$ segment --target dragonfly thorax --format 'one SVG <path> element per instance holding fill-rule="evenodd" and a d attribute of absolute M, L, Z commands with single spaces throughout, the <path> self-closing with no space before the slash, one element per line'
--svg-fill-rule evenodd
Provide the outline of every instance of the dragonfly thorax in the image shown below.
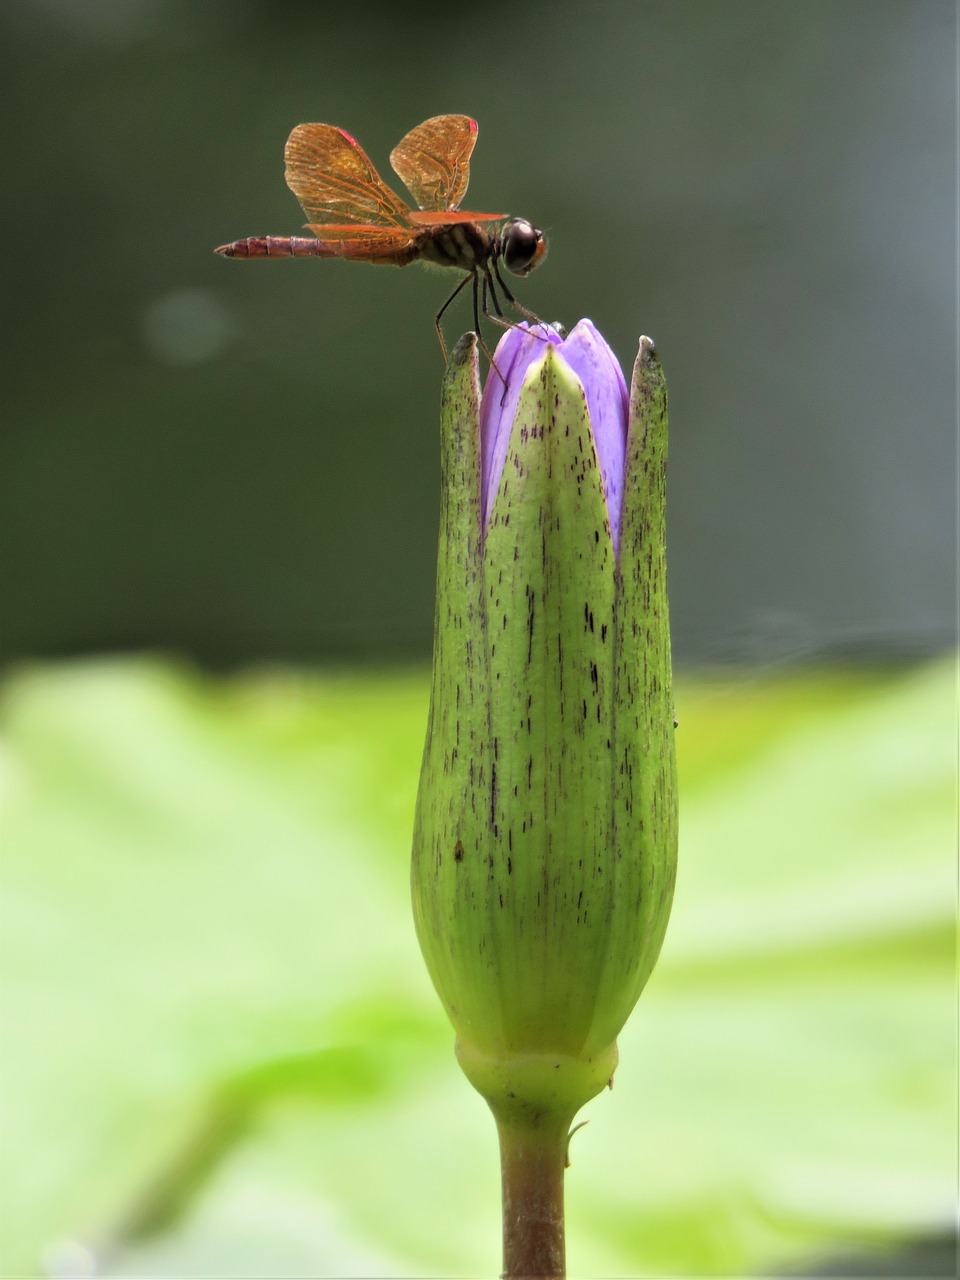
<path fill-rule="evenodd" d="M 418 257 L 423 261 L 470 272 L 480 268 L 496 254 L 497 238 L 489 235 L 479 223 L 464 222 L 431 228 L 420 236 Z"/>
<path fill-rule="evenodd" d="M 494 260 L 500 259 L 511 273 L 521 276 L 529 274 L 542 259 L 546 248 L 543 233 L 526 219 L 515 218 L 506 223 L 499 234 L 491 236 L 481 223 L 461 222 L 431 228 L 421 235 L 416 254 L 421 260 L 466 271 L 473 272 Z"/>

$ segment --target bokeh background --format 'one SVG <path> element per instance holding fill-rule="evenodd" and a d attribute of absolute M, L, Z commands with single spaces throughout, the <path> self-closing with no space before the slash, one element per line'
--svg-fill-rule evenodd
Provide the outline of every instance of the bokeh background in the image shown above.
<path fill-rule="evenodd" d="M 616 1092 L 591 1104 L 569 1176 L 569 1261 L 574 1275 L 954 1274 L 957 1167 L 955 984 L 956 305 L 957 15 L 954 0 L 637 0 L 633 3 L 315 4 L 289 0 L 6 0 L 0 10 L 4 156 L 3 617 L 4 647 L 3 1276 L 484 1275 L 498 1266 L 497 1168 L 492 1123 L 456 1071 L 447 1030 L 419 959 L 407 902 L 407 849 L 426 711 L 438 504 L 437 410 L 441 360 L 431 325 L 446 278 L 319 261 L 225 262 L 211 249 L 240 235 L 297 233 L 303 216 L 283 182 L 282 144 L 294 123 L 325 120 L 351 131 L 383 169 L 398 137 L 429 114 L 466 111 L 481 122 L 468 204 L 519 213 L 545 227 L 551 252 L 519 296 L 547 320 L 594 319 L 629 369 L 641 332 L 656 338 L 672 392 L 669 559 L 680 726 L 683 866 L 662 965 L 623 1037 Z M 468 304 L 447 312 L 450 339 L 471 325 Z"/>

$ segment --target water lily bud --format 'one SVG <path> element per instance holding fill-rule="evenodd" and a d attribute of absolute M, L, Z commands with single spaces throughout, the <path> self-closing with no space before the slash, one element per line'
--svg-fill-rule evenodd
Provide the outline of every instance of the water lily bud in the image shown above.
<path fill-rule="evenodd" d="M 642 338 L 629 396 L 618 362 L 591 322 L 582 320 L 564 341 L 553 330 L 512 329 L 494 356 L 506 385 L 491 371 L 481 401 L 475 338 L 462 339 L 448 365 L 442 401 L 442 499 L 432 697 L 415 824 L 412 883 L 416 926 L 429 972 L 456 1031 L 461 1066 L 503 1122 L 553 1116 L 563 1131 L 577 1109 L 608 1082 L 617 1063 L 616 1039 L 659 954 L 671 904 L 676 866 L 677 810 L 664 530 L 667 390 L 652 342 Z"/>

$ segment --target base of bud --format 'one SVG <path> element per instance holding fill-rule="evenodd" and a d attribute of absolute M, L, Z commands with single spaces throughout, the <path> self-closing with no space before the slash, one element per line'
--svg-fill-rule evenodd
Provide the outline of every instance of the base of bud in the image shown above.
<path fill-rule="evenodd" d="M 458 1037 L 456 1044 L 456 1054 L 461 1067 L 471 1084 L 487 1101 L 499 1122 L 534 1124 L 547 1117 L 562 1117 L 564 1123 L 569 1123 L 580 1108 L 610 1084 L 618 1062 L 616 1041 L 606 1049 L 588 1058 L 578 1058 L 558 1053 L 512 1052 L 506 1050 L 497 1054 L 479 1050 Z"/>

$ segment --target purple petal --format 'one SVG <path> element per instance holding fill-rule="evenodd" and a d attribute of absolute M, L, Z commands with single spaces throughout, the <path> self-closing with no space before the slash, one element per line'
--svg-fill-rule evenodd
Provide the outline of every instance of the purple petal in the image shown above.
<path fill-rule="evenodd" d="M 494 358 L 507 386 L 491 370 L 484 387 L 480 413 L 482 484 L 482 519 L 486 527 L 501 478 L 520 391 L 528 368 L 544 353 L 543 338 L 558 347 L 559 354 L 583 386 L 606 501 L 614 551 L 618 551 L 622 508 L 629 399 L 625 379 L 615 355 L 591 321 L 583 318 L 563 341 L 555 331 L 544 324 L 533 327 L 544 337 L 539 339 L 527 324 L 509 330 L 498 345 Z"/>
<path fill-rule="evenodd" d="M 544 339 L 558 346 L 561 342 L 560 336 L 547 325 L 530 326 L 526 322 L 508 330 L 497 346 L 494 359 L 506 384 L 506 389 L 497 374 L 491 370 L 484 386 L 480 410 L 482 519 L 485 527 L 494 502 L 505 462 L 511 430 L 521 388 L 529 366 L 544 353 Z"/>
<path fill-rule="evenodd" d="M 629 401 L 625 378 L 618 362 L 609 345 L 589 319 L 581 319 L 560 347 L 560 354 L 582 383 L 585 391 L 591 426 L 605 493 L 614 549 L 618 550 L 624 479 L 626 441 Z"/>

